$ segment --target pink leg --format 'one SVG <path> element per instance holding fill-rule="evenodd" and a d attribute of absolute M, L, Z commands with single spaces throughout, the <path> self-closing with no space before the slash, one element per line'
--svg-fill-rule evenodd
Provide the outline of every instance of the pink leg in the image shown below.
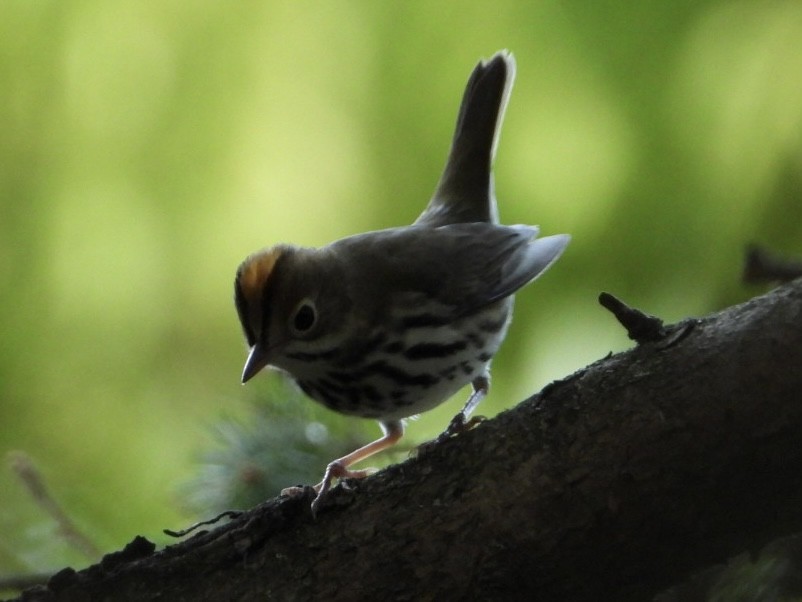
<path fill-rule="evenodd" d="M 322 499 L 329 491 L 335 479 L 348 478 L 364 478 L 376 471 L 372 468 L 357 470 L 349 470 L 348 467 L 392 446 L 400 440 L 404 432 L 404 424 L 400 421 L 380 423 L 384 433 L 382 437 L 344 456 L 329 463 L 321 482 L 314 487 L 318 494 L 312 504 L 312 512 L 315 513 Z M 291 487 L 281 491 L 282 495 L 296 495 L 303 490 L 298 487 Z"/>

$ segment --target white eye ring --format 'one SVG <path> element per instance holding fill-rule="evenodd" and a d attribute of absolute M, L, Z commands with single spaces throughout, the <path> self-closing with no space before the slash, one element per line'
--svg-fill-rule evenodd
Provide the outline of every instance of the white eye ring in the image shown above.
<path fill-rule="evenodd" d="M 293 332 L 302 335 L 308 333 L 315 325 L 317 321 L 318 315 L 316 307 L 313 301 L 309 298 L 305 298 L 298 304 L 292 314 L 290 325 Z"/>

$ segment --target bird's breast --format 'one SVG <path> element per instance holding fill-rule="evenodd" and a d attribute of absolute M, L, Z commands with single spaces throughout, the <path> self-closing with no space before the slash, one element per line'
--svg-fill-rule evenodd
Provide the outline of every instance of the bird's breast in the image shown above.
<path fill-rule="evenodd" d="M 452 319 L 442 312 L 443 308 L 421 306 L 414 312 L 407 311 L 390 314 L 387 323 L 378 327 L 358 345 L 351 341 L 341 347 L 348 353 L 339 354 L 333 353 L 328 357 L 297 358 L 306 365 L 291 372 L 301 388 L 307 395 L 333 410 L 346 414 L 382 420 L 400 419 L 424 412 L 441 404 L 474 379 L 487 373 L 491 361 L 505 337 L 511 314 L 512 299 L 505 299 L 468 316 Z"/>

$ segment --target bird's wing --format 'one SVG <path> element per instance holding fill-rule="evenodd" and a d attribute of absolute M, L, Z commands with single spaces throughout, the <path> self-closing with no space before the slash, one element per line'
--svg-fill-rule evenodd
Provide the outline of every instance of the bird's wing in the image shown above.
<path fill-rule="evenodd" d="M 509 296 L 538 277 L 559 258 L 570 240 L 570 236 L 561 234 L 537 239 L 538 229 L 532 226 L 495 226 L 487 224 L 459 224 L 446 228 L 456 241 L 455 247 L 442 255 L 448 258 L 448 286 L 441 287 L 438 298 L 443 302 L 454 306 L 460 314 L 467 313 Z"/>
<path fill-rule="evenodd" d="M 539 276 L 560 256 L 571 238 L 562 234 L 537 239 L 538 228 L 534 226 L 502 226 L 480 222 L 448 225 L 435 228 L 416 226 L 386 230 L 358 235 L 335 243 L 345 264 L 360 272 L 361 276 L 353 279 L 364 287 L 361 294 L 383 297 L 387 294 L 419 296 L 422 300 L 431 299 L 450 310 L 451 315 L 464 315 L 512 294 Z"/>

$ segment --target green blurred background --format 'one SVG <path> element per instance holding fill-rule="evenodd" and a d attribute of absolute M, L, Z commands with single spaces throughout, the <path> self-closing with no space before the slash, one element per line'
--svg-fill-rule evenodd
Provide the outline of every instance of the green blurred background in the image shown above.
<path fill-rule="evenodd" d="M 787 255 L 802 255 L 802 3 L 791 1 L 561 2 L 277 2 L 5 0 L 0 4 L 0 451 L 23 450 L 32 457 L 67 513 L 104 552 L 118 548 L 138 533 L 164 544 L 161 528 L 179 528 L 231 501 L 221 490 L 256 477 L 274 494 L 298 462 L 313 480 L 336 454 L 379 433 L 374 422 L 341 419 L 280 387 L 275 372 L 243 388 L 238 382 L 246 351 L 231 299 L 234 270 L 247 253 L 280 241 L 317 246 L 348 234 L 409 223 L 422 211 L 442 168 L 464 82 L 478 58 L 509 47 L 518 59 L 518 73 L 497 157 L 496 182 L 503 222 L 540 224 L 544 233 L 570 232 L 575 238 L 564 257 L 544 278 L 520 294 L 511 334 L 495 361 L 492 393 L 479 412 L 489 416 L 609 352 L 630 346 L 621 330 L 595 300 L 603 289 L 669 321 L 722 308 L 756 294 L 738 281 L 744 245 L 754 240 Z M 0 575 L 84 565 L 89 561 L 69 547 L 4 462 L 0 470 Z M 438 433 L 464 400 L 456 399 L 409 425 L 409 441 L 421 441 Z"/>

